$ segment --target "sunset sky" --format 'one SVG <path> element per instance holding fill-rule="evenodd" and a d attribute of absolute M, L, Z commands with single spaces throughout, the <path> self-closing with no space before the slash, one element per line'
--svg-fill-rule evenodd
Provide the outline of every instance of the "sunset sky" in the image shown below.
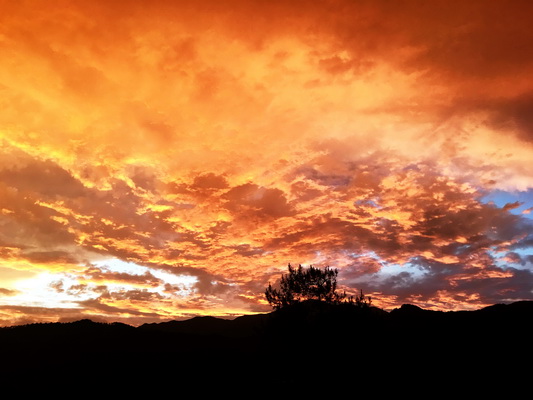
<path fill-rule="evenodd" d="M 407 302 L 425 308 L 445 310 L 469 309 L 533 298 L 533 1 L 310 0 L 162 1 L 156 0 L 0 1 L 0 326 L 35 322 L 68 321 L 84 318 L 137 324 L 204 315 L 231 316 L 271 311 L 263 290 L 287 271 L 287 263 L 339 268 L 338 285 L 350 295 L 363 290 L 379 308 L 391 309 Z"/>

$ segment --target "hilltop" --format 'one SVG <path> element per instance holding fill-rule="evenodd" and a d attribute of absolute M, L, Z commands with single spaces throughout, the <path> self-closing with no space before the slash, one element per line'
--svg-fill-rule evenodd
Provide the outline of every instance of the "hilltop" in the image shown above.
<path fill-rule="evenodd" d="M 473 311 L 457 311 L 445 312 L 425 310 L 412 305 L 405 305 L 389 312 L 373 307 L 364 310 L 349 306 L 334 306 L 318 302 L 307 302 L 266 314 L 243 316 L 230 320 L 212 317 L 197 317 L 187 320 L 148 324 L 135 327 L 120 323 L 107 324 L 84 320 L 68 323 L 49 323 L 0 328 L 2 374 L 29 374 L 62 376 L 70 373 L 80 374 L 97 372 L 101 375 L 121 373 L 125 375 L 162 376 L 191 380 L 202 376 L 220 382 L 235 376 L 251 381 L 274 374 L 280 382 L 296 379 L 305 371 L 310 373 L 331 369 L 336 373 L 356 376 L 360 379 L 377 374 L 397 380 L 403 378 L 429 379 L 443 373 L 461 379 L 475 373 L 494 373 L 498 370 L 516 368 L 532 359 L 530 328 L 533 317 L 533 302 L 524 301 L 506 305 L 500 304 Z"/>

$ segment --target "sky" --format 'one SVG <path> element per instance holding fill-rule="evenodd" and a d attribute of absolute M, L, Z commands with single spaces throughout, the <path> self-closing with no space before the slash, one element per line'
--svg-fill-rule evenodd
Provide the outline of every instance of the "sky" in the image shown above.
<path fill-rule="evenodd" d="M 529 1 L 311 0 L 204 1 L 0 0 L 0 317 L 0 326 L 37 322 L 71 321 L 82 318 L 138 324 L 207 315 L 227 317 L 271 311 L 263 293 L 269 282 L 276 284 L 289 264 L 338 268 L 338 286 L 349 295 L 363 290 L 378 307 L 389 310 L 408 303 L 435 310 L 475 309 L 496 303 L 533 300 L 533 163 L 533 3 Z"/>

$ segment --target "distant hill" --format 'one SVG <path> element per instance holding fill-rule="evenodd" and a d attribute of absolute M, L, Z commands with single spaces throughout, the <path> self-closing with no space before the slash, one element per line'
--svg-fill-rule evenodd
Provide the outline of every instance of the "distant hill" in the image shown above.
<path fill-rule="evenodd" d="M 374 307 L 363 309 L 345 305 L 335 306 L 317 302 L 307 302 L 266 314 L 244 316 L 229 320 L 212 317 L 196 317 L 188 320 L 148 324 L 135 327 L 119 323 L 106 324 L 84 320 L 68 323 L 49 323 L 0 328 L 0 373 L 4 376 L 26 374 L 62 376 L 72 374 L 105 374 L 179 379 L 190 382 L 200 378 L 216 382 L 226 382 L 230 379 L 244 379 L 248 382 L 264 382 L 265 376 L 275 377 L 278 383 L 296 382 L 306 373 L 331 371 L 344 379 L 366 379 L 377 376 L 400 384 L 404 379 L 425 380 L 444 379 L 467 380 L 476 375 L 496 374 L 499 378 L 510 372 L 518 382 L 531 372 L 533 302 L 524 301 L 506 305 L 500 304 L 473 311 L 442 312 L 425 310 L 412 305 L 405 305 L 389 312 Z"/>

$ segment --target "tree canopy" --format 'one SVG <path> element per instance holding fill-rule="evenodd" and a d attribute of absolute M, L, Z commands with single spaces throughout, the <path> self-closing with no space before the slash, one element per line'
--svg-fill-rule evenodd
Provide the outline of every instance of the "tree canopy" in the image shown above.
<path fill-rule="evenodd" d="M 341 293 L 337 293 L 337 280 L 338 270 L 327 267 L 323 269 L 313 267 L 303 268 L 300 264 L 297 269 L 288 264 L 288 273 L 281 276 L 279 289 L 273 288 L 270 282 L 265 292 L 266 298 L 270 305 L 277 309 L 307 300 L 317 300 L 329 303 L 335 303 L 348 302 L 363 307 L 369 306 L 371 302 L 370 298 L 363 295 L 362 290 L 360 296 L 352 297 L 347 297 L 345 292 Z"/>

